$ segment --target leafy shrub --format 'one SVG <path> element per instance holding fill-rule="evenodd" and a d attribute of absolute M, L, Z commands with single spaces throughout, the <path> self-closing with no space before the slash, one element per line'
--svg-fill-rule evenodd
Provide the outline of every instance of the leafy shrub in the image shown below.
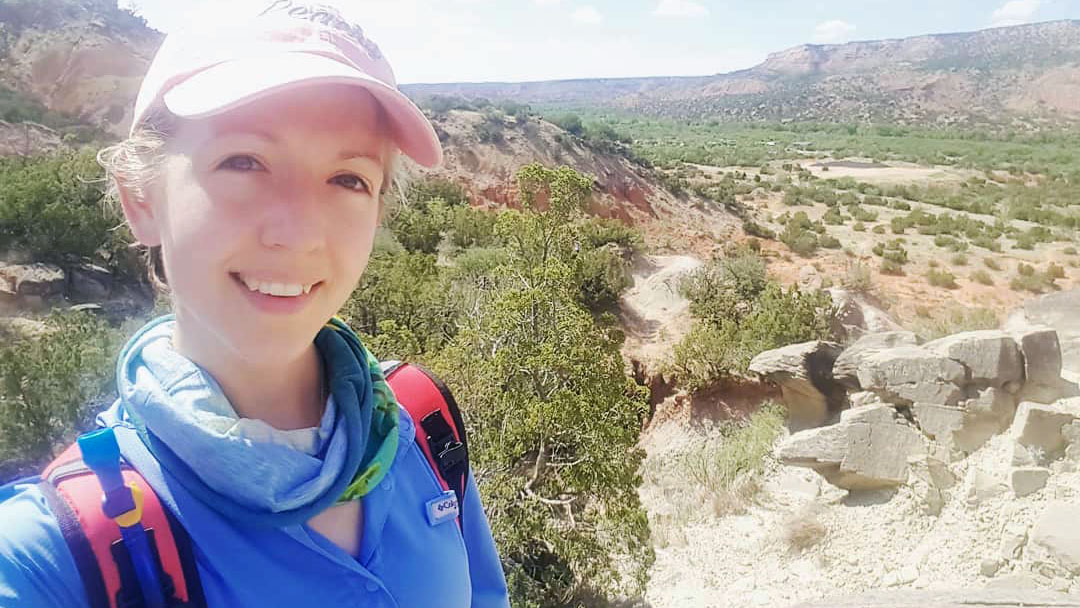
<path fill-rule="evenodd" d="M 979 269 L 973 272 L 971 276 L 972 280 L 973 280 L 981 284 L 989 286 L 995 284 L 987 271 Z"/>
<path fill-rule="evenodd" d="M 883 259 L 880 266 L 880 270 L 882 274 L 895 275 L 904 275 L 903 266 L 899 263 L 890 259 Z"/>
<path fill-rule="evenodd" d="M 1039 272 L 1034 266 L 1024 263 L 1019 263 L 1017 267 L 1017 274 L 1010 282 L 1010 288 L 1016 291 L 1027 291 L 1038 294 L 1057 289 L 1056 279 L 1064 277 L 1064 268 L 1051 263 L 1045 272 Z"/>
<path fill-rule="evenodd" d="M 410 183 L 405 196 L 407 203 L 412 205 L 423 204 L 435 199 L 439 199 L 452 207 L 469 205 L 469 199 L 465 188 L 451 180 L 436 178 L 426 178 Z"/>
<path fill-rule="evenodd" d="M 804 257 L 808 257 L 813 254 L 820 245 L 817 232 L 825 230 L 823 226 L 810 220 L 805 212 L 800 211 L 786 221 L 784 230 L 779 237 L 780 241 L 787 245 L 792 252 Z"/>
<path fill-rule="evenodd" d="M 548 119 L 555 125 L 572 134 L 580 137 L 584 135 L 585 131 L 585 127 L 579 115 L 571 113 L 560 115 Z"/>
<path fill-rule="evenodd" d="M 824 235 L 819 238 L 819 245 L 824 248 L 829 249 L 839 249 L 842 245 L 840 241 L 835 237 L 831 235 Z"/>
<path fill-rule="evenodd" d="M 992 258 L 988 257 L 983 259 L 984 265 L 988 268 L 995 271 L 1000 271 L 1002 268 L 998 262 Z"/>
<path fill-rule="evenodd" d="M 786 290 L 766 277 L 763 262 L 753 254 L 744 254 L 734 258 L 711 262 L 685 279 L 680 286 L 681 293 L 690 300 L 690 311 L 697 319 L 692 329 L 674 349 L 673 371 L 690 390 L 697 390 L 720 380 L 745 374 L 751 358 L 762 351 L 797 342 L 827 337 L 830 333 L 830 321 L 834 312 L 829 295 L 825 292 L 803 292 L 796 289 Z"/>
<path fill-rule="evenodd" d="M 4 476 L 27 473 L 42 466 L 59 443 L 70 441 L 79 431 L 89 429 L 95 406 L 99 405 L 111 386 L 116 352 L 120 344 L 120 333 L 88 313 L 55 313 L 46 320 L 48 328 L 44 335 L 32 337 L 9 336 L 0 347 L 0 462 L 4 462 Z"/>
<path fill-rule="evenodd" d="M 399 208 L 385 223 L 397 240 L 405 249 L 411 252 L 434 253 L 442 240 L 443 232 L 449 227 L 450 213 L 448 206 L 442 199 L 434 199 L 417 204 Z"/>
<path fill-rule="evenodd" d="M 956 278 L 952 273 L 944 270 L 936 269 L 930 269 L 926 274 L 927 281 L 932 286 L 953 289 L 957 287 Z"/>
<path fill-rule="evenodd" d="M 748 219 L 743 221 L 743 229 L 746 234 L 750 236 L 772 240 L 776 239 L 776 233 L 770 229 L 763 226 L 752 220 Z"/>
<path fill-rule="evenodd" d="M 21 249 L 37 260 L 59 262 L 68 256 L 91 257 L 100 249 L 121 248 L 126 244 L 113 243 L 124 235 L 123 231 L 111 232 L 112 228 L 123 223 L 117 210 L 103 208 L 102 173 L 91 151 L 77 153 L 65 152 L 49 156 L 0 158 L 0 249 Z"/>
<path fill-rule="evenodd" d="M 495 212 L 466 206 L 461 206 L 452 209 L 451 214 L 450 226 L 452 243 L 459 248 L 484 247 L 491 245 L 495 241 L 494 229 L 497 217 Z"/>

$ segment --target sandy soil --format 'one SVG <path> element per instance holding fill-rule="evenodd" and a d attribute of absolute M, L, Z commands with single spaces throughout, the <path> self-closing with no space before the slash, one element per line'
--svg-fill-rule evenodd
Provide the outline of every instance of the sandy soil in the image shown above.
<path fill-rule="evenodd" d="M 678 293 L 679 282 L 684 276 L 702 266 L 703 262 L 697 257 L 686 255 L 656 255 L 640 254 L 635 256 L 632 269 L 633 285 L 621 298 L 620 317 L 626 332 L 626 340 L 623 347 L 624 358 L 642 363 L 650 373 L 660 369 L 670 356 L 673 348 L 689 330 L 692 320 L 688 310 L 689 302 Z"/>
<path fill-rule="evenodd" d="M 839 179 L 845 177 L 850 177 L 860 181 L 880 185 L 917 184 L 960 182 L 974 176 L 982 176 L 981 172 L 946 166 L 936 166 L 928 167 L 910 163 L 891 162 L 885 167 L 860 167 L 811 163 L 802 163 L 814 176 L 823 179 Z"/>
<path fill-rule="evenodd" d="M 686 457 L 722 440 L 714 429 L 674 423 L 651 429 L 643 444 L 648 452 L 645 481 L 640 493 L 651 518 L 657 555 L 646 600 L 652 608 L 708 608 L 758 606 L 788 606 L 800 602 L 887 588 L 980 588 L 993 581 L 1080 593 L 1080 582 L 1050 571 L 1037 558 L 1026 556 L 1006 562 L 992 578 L 980 574 L 981 561 L 999 556 L 1001 543 L 1011 534 L 1025 534 L 1051 500 L 1080 501 L 1080 472 L 1055 473 L 1045 490 L 1017 500 L 1004 483 L 1011 446 L 1006 435 L 997 436 L 981 450 L 950 468 L 958 483 L 946 492 L 946 505 L 939 516 L 927 515 L 920 492 L 906 485 L 897 491 L 848 495 L 808 470 L 769 462 L 758 492 L 742 513 L 730 514 L 724 507 L 729 500 L 687 478 L 684 468 Z M 975 500 L 973 488 L 976 475 L 994 479 L 996 489 Z"/>

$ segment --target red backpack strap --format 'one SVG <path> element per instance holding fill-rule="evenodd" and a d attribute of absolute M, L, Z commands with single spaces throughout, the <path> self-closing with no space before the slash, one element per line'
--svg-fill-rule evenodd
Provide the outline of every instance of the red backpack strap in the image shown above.
<path fill-rule="evenodd" d="M 399 402 L 408 412 L 416 428 L 416 439 L 444 490 L 452 490 L 456 495 L 461 513 L 468 472 L 468 450 L 464 424 L 459 408 L 448 387 L 433 373 L 416 364 L 393 362 L 385 362 L 384 375 Z"/>
<path fill-rule="evenodd" d="M 119 527 L 102 509 L 103 490 L 95 474 L 84 464 L 77 444 L 73 444 L 45 468 L 39 486 L 58 522 L 62 533 L 78 568 L 91 608 L 135 608 L 142 605 L 141 594 L 130 559 L 123 544 Z M 206 601 L 199 579 L 189 535 L 161 503 L 151 487 L 139 473 L 130 467 L 125 467 L 122 474 L 126 482 L 134 483 L 141 489 L 143 497 L 142 523 L 150 536 L 159 566 L 164 575 L 165 595 L 170 598 L 170 606 L 205 607 Z"/>

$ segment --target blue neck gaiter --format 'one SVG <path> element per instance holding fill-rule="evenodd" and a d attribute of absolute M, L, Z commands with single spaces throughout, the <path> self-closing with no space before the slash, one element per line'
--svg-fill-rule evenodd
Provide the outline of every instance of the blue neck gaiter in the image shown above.
<path fill-rule="evenodd" d="M 397 404 L 375 360 L 346 325 L 335 319 L 319 332 L 314 341 L 324 362 L 331 397 L 319 428 L 302 431 L 279 431 L 262 422 L 238 417 L 219 385 L 208 372 L 173 349 L 171 340 L 175 322 L 171 315 L 151 321 L 132 337 L 119 357 L 117 379 L 124 418 L 136 427 L 142 440 L 163 467 L 191 493 L 223 515 L 250 524 L 280 527 L 304 522 L 339 500 L 359 499 L 386 474 L 397 448 Z"/>

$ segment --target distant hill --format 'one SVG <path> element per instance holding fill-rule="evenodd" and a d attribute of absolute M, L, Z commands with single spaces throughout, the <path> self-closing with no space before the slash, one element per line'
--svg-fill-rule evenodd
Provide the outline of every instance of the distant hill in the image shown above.
<path fill-rule="evenodd" d="M 1080 121 L 1080 21 L 1059 21 L 977 31 L 835 45 L 803 45 L 772 54 L 762 64 L 746 70 L 709 76 L 594 79 L 515 83 L 408 84 L 402 88 L 416 99 L 443 95 L 517 101 L 546 106 L 607 108 L 652 116 L 739 121 L 788 121 L 873 122 L 909 124 L 1051 124 Z M 118 134 L 124 131 L 138 83 L 163 36 L 138 17 L 117 7 L 116 0 L 0 0 L 0 118 L 12 122 L 30 119 L 56 128 L 75 121 Z M 48 109 L 53 119 L 33 111 L 23 111 L 23 107 Z"/>
<path fill-rule="evenodd" d="M 40 120 L 54 126 L 76 122 L 102 128 L 115 134 L 123 132 L 131 120 L 130 112 L 141 79 L 163 36 L 147 26 L 144 20 L 118 8 L 116 0 L 0 0 L 0 93 L 0 107 L 6 120 Z M 38 117 L 34 105 L 44 106 L 51 115 Z"/>
<path fill-rule="evenodd" d="M 772 54 L 762 64 L 746 70 L 712 76 L 567 80 L 524 83 L 421 84 L 404 86 L 407 93 L 420 98 L 436 95 L 483 97 L 557 106 L 598 106 L 655 116 L 737 120 L 862 121 L 931 124 L 1005 123 L 1018 119 L 1031 123 L 1080 120 L 1080 21 L 1058 21 L 976 31 L 834 45 L 803 45 Z"/>

